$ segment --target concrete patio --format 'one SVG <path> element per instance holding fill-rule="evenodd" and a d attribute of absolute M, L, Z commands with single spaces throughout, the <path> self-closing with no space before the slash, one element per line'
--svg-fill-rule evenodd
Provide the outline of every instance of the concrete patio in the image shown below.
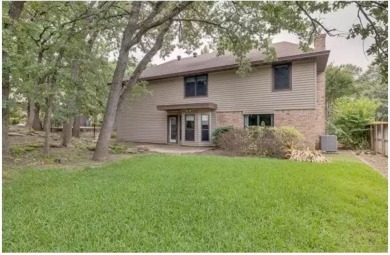
<path fill-rule="evenodd" d="M 198 153 L 203 152 L 209 150 L 210 150 L 214 147 L 196 147 L 182 146 L 174 144 L 137 144 L 136 147 L 143 147 L 149 149 L 149 151 L 161 153 L 178 154 L 183 154 Z"/>

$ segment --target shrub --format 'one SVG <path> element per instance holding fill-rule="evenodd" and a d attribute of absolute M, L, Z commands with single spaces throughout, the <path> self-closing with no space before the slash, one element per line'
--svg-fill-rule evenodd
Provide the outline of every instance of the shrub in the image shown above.
<path fill-rule="evenodd" d="M 18 106 L 16 106 L 10 110 L 9 120 L 11 125 L 16 125 L 20 123 L 21 123 L 26 120 L 26 117 L 23 113 L 20 107 Z"/>
<path fill-rule="evenodd" d="M 337 135 L 339 141 L 348 148 L 353 149 L 362 149 L 367 148 L 368 144 L 366 136 L 367 136 L 367 125 L 375 120 L 375 114 L 379 104 L 377 101 L 368 99 L 367 98 L 353 99 L 345 97 L 337 99 L 333 108 L 333 113 L 331 121 L 331 133 Z"/>
<path fill-rule="evenodd" d="M 218 146 L 218 140 L 222 134 L 227 133 L 229 131 L 233 130 L 233 127 L 231 126 L 225 126 L 227 127 L 222 127 L 214 129 L 214 131 L 212 133 L 212 143 L 217 146 Z"/>
<path fill-rule="evenodd" d="M 295 149 L 291 149 L 291 150 L 288 156 L 290 160 L 300 161 L 313 162 L 325 163 L 329 161 L 323 156 L 323 155 L 320 151 L 316 150 L 311 150 L 308 148 L 303 150 Z"/>
<path fill-rule="evenodd" d="M 110 145 L 110 151 L 114 154 L 121 154 L 126 153 L 127 147 L 125 145 L 117 144 L 112 144 L 114 145 Z"/>
<path fill-rule="evenodd" d="M 303 143 L 304 136 L 297 130 L 291 127 L 283 127 L 279 128 L 271 127 L 250 127 L 246 129 L 232 129 L 222 134 L 218 139 L 218 147 L 230 155 L 239 156 L 262 156 L 278 158 L 286 158 L 289 150 L 293 147 L 300 147 Z"/>
<path fill-rule="evenodd" d="M 10 148 L 10 152 L 14 155 L 20 155 L 24 154 L 28 152 L 34 151 L 37 147 L 38 146 L 30 145 L 25 145 L 21 146 L 13 147 Z"/>
<path fill-rule="evenodd" d="M 237 156 L 243 155 L 244 150 L 247 146 L 246 141 L 246 133 L 244 129 L 233 129 L 233 128 L 217 136 L 216 143 L 217 147 L 218 147 L 227 153 L 227 154 Z"/>
<path fill-rule="evenodd" d="M 296 128 L 287 126 L 283 126 L 283 127 L 274 128 L 277 136 L 278 136 L 278 139 L 282 141 L 284 147 L 289 148 L 298 147 L 298 148 L 303 146 L 304 137 Z"/>

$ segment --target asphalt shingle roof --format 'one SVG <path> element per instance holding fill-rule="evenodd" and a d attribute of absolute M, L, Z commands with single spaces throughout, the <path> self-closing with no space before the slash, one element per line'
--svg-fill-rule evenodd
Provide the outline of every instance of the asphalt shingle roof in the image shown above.
<path fill-rule="evenodd" d="M 151 67 L 143 71 L 140 78 L 146 80 L 155 78 L 172 76 L 176 75 L 180 75 L 188 73 L 202 72 L 202 71 L 222 69 L 225 67 L 228 68 L 236 65 L 235 57 L 231 54 L 225 53 L 225 55 L 218 56 L 213 52 L 211 53 L 201 54 L 196 57 L 190 56 L 179 60 L 175 59 L 156 66 Z M 314 52 L 304 52 L 300 49 L 298 44 L 283 41 L 272 45 L 275 48 L 278 59 L 285 59 L 292 56 L 301 56 L 303 57 Z M 260 50 L 251 50 L 248 54 L 249 59 L 254 62 L 264 61 L 265 56 Z M 323 52 L 329 54 L 329 51 Z M 124 80 L 128 80 L 127 76 Z"/>

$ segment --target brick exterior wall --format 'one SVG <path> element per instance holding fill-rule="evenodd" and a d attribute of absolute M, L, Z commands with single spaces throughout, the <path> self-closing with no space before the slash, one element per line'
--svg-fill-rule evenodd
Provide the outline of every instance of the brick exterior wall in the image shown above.
<path fill-rule="evenodd" d="M 232 111 L 230 112 L 216 112 L 216 128 L 228 126 L 232 126 L 235 128 L 243 128 L 244 126 L 244 121 L 243 112 L 241 111 Z"/>
<path fill-rule="evenodd" d="M 306 145 L 311 148 L 319 148 L 320 135 L 325 134 L 326 123 L 325 90 L 325 72 L 317 73 L 316 90 L 316 104 L 315 109 L 289 110 L 274 110 L 274 126 L 278 127 L 285 126 L 291 126 L 297 128 L 304 136 L 306 141 Z M 236 128 L 243 128 L 244 122 L 243 112 L 239 111 L 234 111 L 230 112 L 216 112 L 216 128 L 230 125 Z M 326 34 L 321 34 L 315 38 L 314 43 L 315 50 L 321 51 L 326 49 Z"/>
<path fill-rule="evenodd" d="M 316 112 L 315 117 L 316 115 L 316 132 L 320 135 L 321 135 L 325 134 L 326 130 L 326 109 L 325 88 L 325 83 L 326 81 L 325 76 L 325 72 L 322 72 L 317 74 L 317 85 Z"/>
<path fill-rule="evenodd" d="M 318 146 L 319 139 L 317 138 L 318 134 L 316 131 L 315 118 L 316 120 L 316 114 L 315 110 L 279 110 L 275 111 L 274 118 L 274 126 L 277 127 L 286 126 L 290 126 L 294 127 L 300 131 L 304 135 L 305 139 L 305 145 L 311 148 L 314 148 Z"/>
<path fill-rule="evenodd" d="M 314 148 L 319 148 L 319 136 L 325 134 L 326 119 L 325 118 L 325 72 L 317 73 L 317 87 L 316 104 L 316 108 L 311 110 L 310 109 L 300 110 L 281 110 L 275 111 L 274 118 L 274 124 L 276 127 L 285 126 L 291 126 L 297 128 L 305 137 L 307 146 Z"/>
<path fill-rule="evenodd" d="M 317 51 L 322 51 L 326 49 L 326 34 L 321 34 L 317 36 L 314 40 L 314 49 Z"/>
<path fill-rule="evenodd" d="M 325 108 L 325 72 L 317 73 L 317 84 L 316 105 L 316 109 L 288 110 L 276 110 L 274 113 L 274 126 L 278 127 L 283 126 L 291 126 L 296 128 L 304 135 L 306 144 L 309 148 L 319 148 L 319 136 L 325 134 L 326 119 Z M 232 126 L 235 128 L 244 128 L 244 119 L 242 111 L 232 111 L 230 112 L 216 112 L 216 128 L 227 126 Z"/>

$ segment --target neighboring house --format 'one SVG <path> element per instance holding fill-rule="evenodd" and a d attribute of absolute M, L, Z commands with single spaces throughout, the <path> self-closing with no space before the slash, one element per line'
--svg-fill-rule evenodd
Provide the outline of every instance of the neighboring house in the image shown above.
<path fill-rule="evenodd" d="M 270 126 L 293 126 L 302 132 L 311 147 L 318 146 L 319 136 L 325 133 L 325 70 L 330 51 L 325 49 L 325 35 L 321 35 L 315 39 L 315 50 L 306 53 L 299 49 L 297 44 L 282 42 L 273 44 L 277 54 L 277 61 L 271 64 L 263 62 L 265 55 L 256 49 L 248 53 L 252 63 L 252 71 L 243 77 L 236 74 L 237 67 L 234 56 L 228 55 L 217 56 L 214 52 L 170 61 L 160 65 L 149 68 L 142 73 L 141 79 L 148 82 L 147 88 L 152 91 L 152 95 L 144 95 L 139 98 L 128 98 L 117 117 L 117 134 L 119 139 L 127 141 L 153 143 L 171 143 L 190 146 L 211 146 L 211 133 L 217 127 L 232 126 L 239 128 L 261 125 Z"/>

